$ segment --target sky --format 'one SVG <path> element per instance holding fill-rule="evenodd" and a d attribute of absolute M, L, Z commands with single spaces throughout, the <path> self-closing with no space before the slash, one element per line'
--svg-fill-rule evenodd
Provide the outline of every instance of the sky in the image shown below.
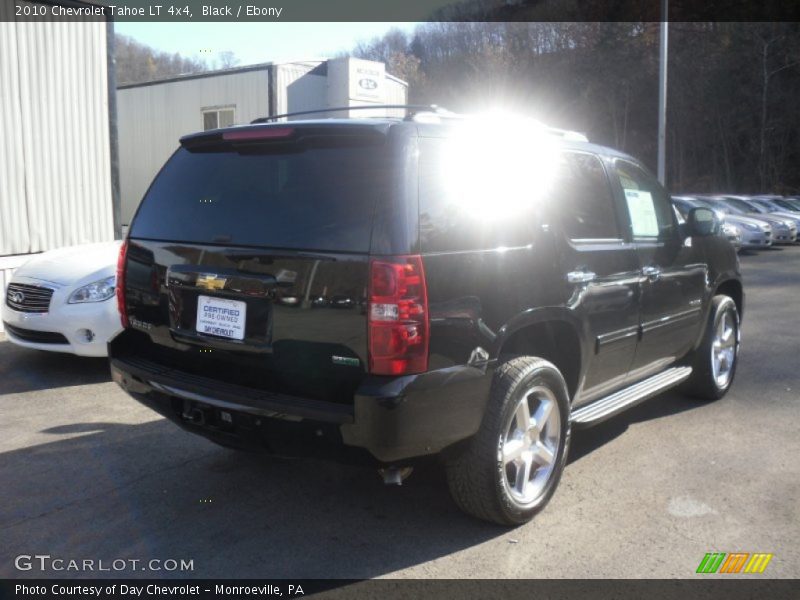
<path fill-rule="evenodd" d="M 417 23 L 385 22 L 323 23 L 167 23 L 116 22 L 115 29 L 117 33 L 129 36 L 156 49 L 189 57 L 213 59 L 222 51 L 232 51 L 240 61 L 239 66 L 288 59 L 319 58 L 331 56 L 341 51 L 350 50 L 358 41 L 368 41 L 394 27 L 411 32 Z"/>

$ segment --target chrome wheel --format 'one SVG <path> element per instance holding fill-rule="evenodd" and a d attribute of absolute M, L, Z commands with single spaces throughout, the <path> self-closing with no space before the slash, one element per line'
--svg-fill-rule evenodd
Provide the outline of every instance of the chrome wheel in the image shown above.
<path fill-rule="evenodd" d="M 713 377 L 717 387 L 721 390 L 725 389 L 730 382 L 736 358 L 738 343 L 738 324 L 731 310 L 726 310 L 722 315 L 715 329 L 711 352 Z"/>
<path fill-rule="evenodd" d="M 547 387 L 537 386 L 529 389 L 522 395 L 506 426 L 498 458 L 502 465 L 504 486 L 511 497 L 520 504 L 531 504 L 541 496 L 554 470 L 561 441 L 561 419 L 556 397 Z"/>

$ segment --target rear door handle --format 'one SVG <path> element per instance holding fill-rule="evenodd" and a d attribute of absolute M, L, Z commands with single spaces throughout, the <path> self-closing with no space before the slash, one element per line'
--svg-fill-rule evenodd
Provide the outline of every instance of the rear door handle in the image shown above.
<path fill-rule="evenodd" d="M 660 268 L 655 266 L 646 266 L 642 268 L 642 273 L 648 280 L 653 281 L 657 281 L 660 277 L 662 272 Z"/>
<path fill-rule="evenodd" d="M 592 281 L 596 278 L 596 274 L 594 272 L 583 270 L 575 270 L 577 271 L 568 272 L 566 277 L 568 282 L 574 284 L 587 283 Z"/>

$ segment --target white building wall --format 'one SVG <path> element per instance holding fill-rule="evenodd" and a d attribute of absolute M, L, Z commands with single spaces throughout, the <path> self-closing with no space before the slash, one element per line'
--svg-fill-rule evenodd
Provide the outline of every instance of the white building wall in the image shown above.
<path fill-rule="evenodd" d="M 203 130 L 203 110 L 207 108 L 235 106 L 235 124 L 242 124 L 268 114 L 268 71 L 263 69 L 249 71 L 198 77 L 190 77 L 164 82 L 119 88 L 117 95 L 120 163 L 121 221 L 123 225 L 128 225 L 141 199 L 160 168 L 176 149 L 181 136 Z"/>
<path fill-rule="evenodd" d="M 13 3 L 4 3 L 0 7 L 0 291 L 3 297 L 12 273 L 35 253 L 72 245 L 110 240 L 114 239 L 109 123 L 106 22 L 14 22 Z"/>
<path fill-rule="evenodd" d="M 0 140 L 0 256 L 34 253 L 65 246 L 113 239 L 113 223 L 108 108 L 106 23 L 0 22 L 0 121 L 3 133 Z"/>
<path fill-rule="evenodd" d="M 327 95 L 329 107 L 360 106 L 391 104 L 407 104 L 407 84 L 385 72 L 384 63 L 347 57 L 328 60 L 328 88 Z M 359 110 L 335 114 L 340 117 L 362 117 L 405 116 L 405 110 Z"/>
<path fill-rule="evenodd" d="M 276 114 L 282 114 L 326 108 L 326 93 L 327 79 L 324 74 L 316 74 L 321 61 L 311 61 L 280 64 L 276 66 Z"/>
<path fill-rule="evenodd" d="M 387 73 L 385 84 L 385 103 L 391 105 L 403 105 L 408 104 L 408 83 Z M 389 116 L 404 116 L 403 111 L 392 111 L 388 111 Z"/>
<path fill-rule="evenodd" d="M 25 164 L 23 159 L 22 146 L 23 135 L 19 72 L 19 59 L 17 53 L 17 26 L 14 22 L 0 21 L 0 132 L 0 173 L 0 255 L 28 253 L 31 247 L 27 211 L 27 200 L 25 190 Z"/>

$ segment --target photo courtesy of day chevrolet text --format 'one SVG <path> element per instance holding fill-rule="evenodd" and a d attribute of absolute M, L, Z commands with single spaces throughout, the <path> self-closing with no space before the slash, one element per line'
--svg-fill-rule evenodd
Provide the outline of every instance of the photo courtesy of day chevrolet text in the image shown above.
<path fill-rule="evenodd" d="M 306 595 L 301 584 L 227 585 L 220 584 L 210 585 L 158 584 L 149 583 L 144 585 L 113 583 L 105 585 L 58 584 L 35 585 L 16 584 L 14 592 L 19 597 L 40 597 L 44 596 L 78 598 L 94 598 L 117 597 L 130 598 L 143 597 L 152 598 L 201 596 L 211 594 L 220 597 L 285 597 L 292 598 Z"/>

